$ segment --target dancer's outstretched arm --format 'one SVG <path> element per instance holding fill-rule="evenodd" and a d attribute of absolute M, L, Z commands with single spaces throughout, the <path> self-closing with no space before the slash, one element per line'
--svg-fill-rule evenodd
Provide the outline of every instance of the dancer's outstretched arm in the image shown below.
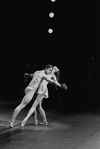
<path fill-rule="evenodd" d="M 55 83 L 55 80 L 51 79 L 49 76 L 45 75 L 43 76 L 46 81 L 50 83 Z"/>
<path fill-rule="evenodd" d="M 57 80 L 56 77 L 53 76 L 52 79 L 45 75 L 44 78 L 45 79 L 49 82 L 54 84 L 58 86 L 59 87 L 60 87 L 66 90 L 67 89 L 67 85 L 64 83 L 60 84 Z"/>
<path fill-rule="evenodd" d="M 56 76 L 55 75 L 51 78 L 55 81 L 54 83 L 55 85 L 64 89 L 67 90 L 67 85 L 64 83 L 60 84 L 57 80 Z"/>
<path fill-rule="evenodd" d="M 25 77 L 29 76 L 27 77 L 33 77 L 34 74 L 30 74 L 26 73 L 24 75 Z"/>
<path fill-rule="evenodd" d="M 51 78 L 54 80 L 54 84 L 60 87 L 62 87 L 62 86 L 57 80 L 56 76 L 55 75 Z"/>

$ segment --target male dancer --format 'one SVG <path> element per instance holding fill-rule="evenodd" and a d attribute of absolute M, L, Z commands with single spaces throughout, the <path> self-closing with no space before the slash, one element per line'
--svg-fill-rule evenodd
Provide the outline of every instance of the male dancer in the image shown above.
<path fill-rule="evenodd" d="M 25 107 L 26 107 L 26 106 L 32 99 L 36 91 L 40 84 L 43 79 L 47 80 L 48 82 L 55 83 L 55 81 L 50 78 L 50 75 L 52 71 L 53 67 L 52 65 L 47 65 L 45 69 L 44 70 L 36 71 L 33 75 L 33 77 L 31 81 L 27 87 L 25 89 L 25 95 L 22 100 L 20 104 L 16 107 L 14 111 L 10 122 L 8 123 L 10 123 L 10 127 L 13 127 L 14 125 L 15 120 L 20 111 Z M 35 100 L 37 101 L 39 99 Z M 36 101 L 35 103 L 36 105 Z"/>

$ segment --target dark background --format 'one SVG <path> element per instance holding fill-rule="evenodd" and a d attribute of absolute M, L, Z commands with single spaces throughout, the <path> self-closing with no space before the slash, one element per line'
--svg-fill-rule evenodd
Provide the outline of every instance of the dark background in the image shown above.
<path fill-rule="evenodd" d="M 64 0 L 60 1 L 56 0 L 53 4 L 50 0 L 46 0 L 34 1 L 18 1 L 2 1 L 1 6 L 1 42 L 2 44 L 0 52 L 0 101 L 10 102 L 17 103 L 21 96 L 23 89 L 24 84 L 24 80 L 23 73 L 27 72 L 31 73 L 38 69 L 44 68 L 44 65 L 49 63 L 53 65 L 57 65 L 61 72 L 60 77 L 60 83 L 65 82 L 68 86 L 68 90 L 66 91 L 59 89 L 55 90 L 55 86 L 49 85 L 49 94 L 50 98 L 47 100 L 45 100 L 45 104 L 50 105 L 53 101 L 55 106 L 58 104 L 60 99 L 62 107 L 69 107 L 69 109 L 72 107 L 86 107 L 88 100 L 88 95 L 86 87 L 86 80 L 87 76 L 88 64 L 89 57 L 95 57 L 95 95 L 99 104 L 100 94 L 99 92 L 100 88 L 100 62 L 99 58 L 100 54 L 100 40 L 99 17 L 100 19 L 99 10 L 99 1 L 77 0 L 68 1 Z M 49 12 L 54 12 L 55 14 L 54 18 L 49 18 Z M 47 33 L 49 28 L 51 28 L 55 31 L 51 34 Z M 29 67 L 25 66 L 29 63 Z"/>

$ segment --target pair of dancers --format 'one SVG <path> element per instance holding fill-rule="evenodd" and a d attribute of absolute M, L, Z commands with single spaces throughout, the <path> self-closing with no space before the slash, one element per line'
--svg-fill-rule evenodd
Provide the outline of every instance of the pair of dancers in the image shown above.
<path fill-rule="evenodd" d="M 14 123 L 16 118 L 19 113 L 32 99 L 35 93 L 37 93 L 37 96 L 32 106 L 27 115 L 21 123 L 22 128 L 26 123 L 29 118 L 33 113 L 35 114 L 34 119 L 35 117 L 35 125 L 38 125 L 37 114 L 37 113 L 36 109 L 39 104 L 39 111 L 41 115 L 43 120 L 43 124 L 45 125 L 49 125 L 48 124 L 46 117 L 45 111 L 43 110 L 42 105 L 43 98 L 48 98 L 48 91 L 47 84 L 50 83 L 55 84 L 57 86 L 61 87 L 65 89 L 67 89 L 67 87 L 65 83 L 61 84 L 57 81 L 57 79 L 55 75 L 55 73 L 59 72 L 59 69 L 55 66 L 50 65 L 46 65 L 45 69 L 43 70 L 37 71 L 33 74 L 31 74 L 32 78 L 32 79 L 29 84 L 25 89 L 25 95 L 22 100 L 20 104 L 16 107 L 14 111 L 10 122 L 9 121 L 10 127 L 14 128 L 12 127 L 14 127 Z"/>

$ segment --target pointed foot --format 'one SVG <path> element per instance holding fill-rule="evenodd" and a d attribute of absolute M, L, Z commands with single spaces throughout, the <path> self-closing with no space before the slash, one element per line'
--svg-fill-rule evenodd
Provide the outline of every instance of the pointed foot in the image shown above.
<path fill-rule="evenodd" d="M 14 122 L 10 121 L 9 120 L 9 125 L 12 129 L 14 126 Z"/>
<path fill-rule="evenodd" d="M 23 120 L 21 124 L 21 127 L 24 127 L 27 121 L 25 120 Z"/>

